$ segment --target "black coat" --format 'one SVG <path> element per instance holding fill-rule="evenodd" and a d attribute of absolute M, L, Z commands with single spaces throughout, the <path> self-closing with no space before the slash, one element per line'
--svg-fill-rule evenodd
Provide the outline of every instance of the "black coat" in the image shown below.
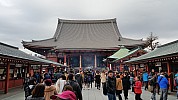
<path fill-rule="evenodd" d="M 101 81 L 101 76 L 99 74 L 95 76 L 95 81 L 96 83 L 100 83 Z"/>
<path fill-rule="evenodd" d="M 111 94 L 115 94 L 116 92 L 116 80 L 113 76 L 113 78 L 108 77 L 106 82 L 106 86 L 107 92 Z"/>
<path fill-rule="evenodd" d="M 129 90 L 130 88 L 130 84 L 129 77 L 124 77 L 122 78 L 123 90 Z"/>

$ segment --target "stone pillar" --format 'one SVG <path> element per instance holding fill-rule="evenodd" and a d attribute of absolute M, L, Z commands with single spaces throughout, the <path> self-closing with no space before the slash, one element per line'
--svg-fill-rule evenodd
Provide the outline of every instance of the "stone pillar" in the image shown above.
<path fill-rule="evenodd" d="M 9 75 L 10 71 L 10 63 L 8 61 L 6 69 L 6 74 L 5 85 L 5 89 L 4 93 L 7 94 L 8 93 L 9 81 L 10 73 Z"/>
<path fill-rule="evenodd" d="M 82 67 L 82 56 L 80 54 L 80 63 L 79 61 L 80 65 L 79 63 L 80 67 L 79 65 L 81 71 Z"/>
<path fill-rule="evenodd" d="M 95 66 L 94 66 L 96 69 L 97 65 L 97 57 L 95 53 L 95 60 L 94 58 Z"/>

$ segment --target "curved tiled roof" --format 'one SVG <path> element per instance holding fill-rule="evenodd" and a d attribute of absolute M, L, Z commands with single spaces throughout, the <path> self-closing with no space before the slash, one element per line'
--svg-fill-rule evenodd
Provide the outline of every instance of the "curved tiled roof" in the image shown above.
<path fill-rule="evenodd" d="M 135 62 L 145 60 L 156 58 L 157 58 L 170 55 L 177 54 L 178 54 L 178 39 L 177 41 L 171 42 L 164 45 L 160 46 L 154 50 L 139 57 L 131 59 L 131 60 L 125 62 Z"/>
<path fill-rule="evenodd" d="M 59 19 L 55 34 L 54 34 L 53 38 L 48 39 L 39 41 L 26 42 L 22 42 L 25 47 L 33 46 L 38 47 L 52 47 L 56 49 L 95 49 L 114 48 L 118 48 L 118 45 L 126 45 L 130 46 L 137 45 L 142 45 L 146 42 L 139 40 L 135 40 L 124 38 L 121 35 L 117 26 L 116 19 L 96 20 L 67 20 Z"/>

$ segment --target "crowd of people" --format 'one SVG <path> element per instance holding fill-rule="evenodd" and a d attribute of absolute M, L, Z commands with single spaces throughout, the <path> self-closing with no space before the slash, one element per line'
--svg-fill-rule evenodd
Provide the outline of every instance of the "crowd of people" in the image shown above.
<path fill-rule="evenodd" d="M 140 75 L 136 76 L 133 72 L 124 71 L 126 72 L 114 72 L 111 70 L 107 71 L 107 70 L 102 71 L 96 70 L 98 71 L 91 70 L 79 71 L 71 71 L 67 72 L 65 71 L 53 73 L 54 74 L 46 73 L 42 74 L 36 73 L 32 76 L 28 75 L 26 79 L 25 77 L 24 85 L 25 95 L 26 100 L 81 100 L 83 99 L 82 94 L 82 89 L 85 90 L 89 90 L 93 87 L 92 84 L 93 82 L 95 87 L 99 90 L 101 89 L 101 84 L 102 86 L 103 94 L 108 96 L 108 100 L 116 100 L 116 96 L 120 100 L 128 100 L 128 91 L 130 90 L 135 93 L 135 100 L 141 100 L 142 88 L 144 85 L 144 89 L 149 91 L 153 94 L 150 97 L 151 100 L 156 100 L 156 92 L 159 94 L 160 91 L 160 100 L 167 100 L 169 84 L 168 79 L 168 74 L 162 71 L 159 73 L 155 73 L 153 68 L 153 70 L 149 73 L 145 70 L 144 69 L 142 75 Z M 176 87 L 178 88 L 178 72 L 175 76 L 174 82 Z M 122 96 L 122 91 L 124 96 L 123 98 Z M 177 98 L 178 96 L 178 91 L 177 93 Z"/>

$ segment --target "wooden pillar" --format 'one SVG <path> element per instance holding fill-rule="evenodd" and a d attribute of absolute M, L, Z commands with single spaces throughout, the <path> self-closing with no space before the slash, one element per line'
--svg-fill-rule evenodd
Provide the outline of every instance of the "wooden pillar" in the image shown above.
<path fill-rule="evenodd" d="M 168 61 L 167 63 L 167 68 L 168 74 L 167 72 L 168 76 L 169 76 L 171 72 L 170 67 L 170 65 Z M 171 85 L 170 78 L 168 78 L 169 84 L 170 84 L 169 88 L 170 90 L 172 86 Z"/>
<path fill-rule="evenodd" d="M 70 56 L 68 56 L 68 66 L 70 66 Z"/>
<path fill-rule="evenodd" d="M 80 54 L 80 63 L 79 61 L 80 65 L 79 63 L 80 67 L 79 65 L 81 71 L 82 67 L 82 56 Z"/>
<path fill-rule="evenodd" d="M 5 85 L 5 89 L 4 93 L 7 94 L 8 93 L 9 81 L 10 73 L 9 75 L 10 71 L 10 63 L 8 61 L 6 69 L 6 74 Z"/>
<path fill-rule="evenodd" d="M 64 54 L 64 65 L 68 65 L 66 63 L 66 54 Z"/>
<path fill-rule="evenodd" d="M 95 62 L 95 69 L 97 66 L 97 57 L 95 53 L 95 60 L 94 58 Z"/>

